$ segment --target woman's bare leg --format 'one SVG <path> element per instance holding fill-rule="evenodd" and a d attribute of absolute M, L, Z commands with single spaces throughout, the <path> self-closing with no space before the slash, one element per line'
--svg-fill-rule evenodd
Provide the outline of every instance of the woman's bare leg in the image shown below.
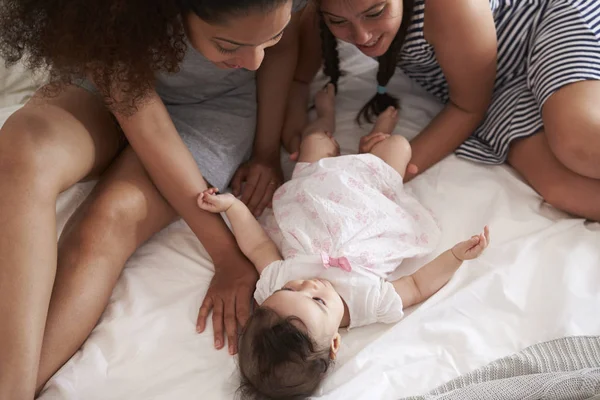
<path fill-rule="evenodd" d="M 0 130 L 0 240 L 0 398 L 4 400 L 20 400 L 33 398 L 48 307 L 55 274 L 57 254 L 56 219 L 56 200 L 59 193 L 88 176 L 100 173 L 111 163 L 122 143 L 120 133 L 110 115 L 98 99 L 84 90 L 72 87 L 55 98 L 45 100 L 39 93 L 23 108 L 12 115 Z"/>
<path fill-rule="evenodd" d="M 600 180 L 585 177 L 574 172 L 559 161 L 551 149 L 544 131 L 533 136 L 516 141 L 512 144 L 508 157 L 508 163 L 519 172 L 528 183 L 543 197 L 546 202 L 555 207 L 572 214 L 596 221 L 600 221 Z"/>
<path fill-rule="evenodd" d="M 119 276 L 127 260 L 141 244 L 176 218 L 176 213 L 154 186 L 134 151 L 129 146 L 111 166 L 90 196 L 77 211 L 63 232 L 58 249 L 58 265 L 43 342 L 37 385 L 37 391 L 41 390 L 46 381 L 74 354 L 91 332 L 106 306 Z"/>

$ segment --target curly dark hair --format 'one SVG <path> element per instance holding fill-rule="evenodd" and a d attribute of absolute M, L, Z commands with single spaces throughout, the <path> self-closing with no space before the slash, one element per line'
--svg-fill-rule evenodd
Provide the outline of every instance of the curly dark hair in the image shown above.
<path fill-rule="evenodd" d="M 304 324 L 296 316 L 282 317 L 271 309 L 264 307 L 258 307 L 247 323 L 239 342 L 239 356 L 238 360 L 242 381 L 239 392 L 242 399 L 264 400 L 262 399 L 293 400 L 305 399 L 313 394 L 325 376 L 332 364 L 329 348 L 319 349 L 315 342 L 303 328 Z"/>
<path fill-rule="evenodd" d="M 413 13 L 413 6 L 414 0 L 403 0 L 403 14 L 400 28 L 386 53 L 378 58 L 379 67 L 377 73 L 377 79 L 378 85 L 385 87 L 389 82 L 395 71 L 400 59 L 400 54 Z M 323 70 L 325 75 L 329 77 L 331 83 L 337 88 L 338 81 L 342 75 L 339 64 L 338 44 L 337 40 L 324 21 L 322 14 L 319 15 L 322 44 Z M 381 113 L 391 106 L 399 109 L 399 100 L 393 96 L 387 93 L 377 93 L 365 104 L 356 117 L 356 122 L 360 124 L 363 119 L 370 123 Z M 319 0 L 314 0 L 319 5 Z"/>
<path fill-rule="evenodd" d="M 116 104 L 114 94 L 117 87 L 121 104 L 134 105 L 144 98 L 153 85 L 155 74 L 160 71 L 170 73 L 177 72 L 187 48 L 181 15 L 193 12 L 207 22 L 219 23 L 232 15 L 241 15 L 255 10 L 268 11 L 288 0 L 73 0 L 0 0 L 0 55 L 9 66 L 21 60 L 28 69 L 48 71 L 52 88 L 58 89 L 87 77 L 93 82 L 108 104 Z"/>

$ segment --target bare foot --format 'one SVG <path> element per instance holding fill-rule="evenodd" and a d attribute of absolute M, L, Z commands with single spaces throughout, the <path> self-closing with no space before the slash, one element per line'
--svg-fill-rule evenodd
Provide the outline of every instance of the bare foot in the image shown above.
<path fill-rule="evenodd" d="M 389 108 L 379 115 L 375 123 L 371 132 L 376 133 L 393 134 L 392 133 L 398 121 L 398 110 L 393 107 L 389 107 Z"/>
<path fill-rule="evenodd" d="M 302 139 L 314 133 L 323 133 L 333 135 L 335 128 L 335 92 L 333 84 L 328 84 L 325 88 L 319 91 L 315 96 L 315 107 L 317 111 L 317 118 L 309 123 L 305 128 L 302 134 Z"/>
<path fill-rule="evenodd" d="M 326 87 L 316 93 L 315 98 L 315 107 L 319 117 L 327 117 L 334 116 L 335 112 L 335 90 L 333 84 L 328 84 Z"/>

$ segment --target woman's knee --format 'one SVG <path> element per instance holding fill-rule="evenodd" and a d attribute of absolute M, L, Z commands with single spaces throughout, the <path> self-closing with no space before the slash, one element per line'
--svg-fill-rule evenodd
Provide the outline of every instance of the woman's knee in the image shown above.
<path fill-rule="evenodd" d="M 79 226 L 75 231 L 75 238 L 69 240 L 79 240 L 95 242 L 103 241 L 105 246 L 110 241 L 126 247 L 131 247 L 132 251 L 152 235 L 176 219 L 177 215 L 175 211 L 161 195 L 148 176 L 133 150 L 129 148 L 117 159 L 112 167 L 107 172 L 78 212 L 77 217 Z"/>
<path fill-rule="evenodd" d="M 60 150 L 56 148 L 57 140 L 51 132 L 50 123 L 46 117 L 23 109 L 10 116 L 0 131 L 0 180 L 9 181 L 17 185 L 21 184 L 26 185 L 32 190 L 40 190 L 46 193 L 59 190 L 60 182 L 60 172 L 55 160 L 61 156 Z"/>
<path fill-rule="evenodd" d="M 567 86 L 550 97 L 544 106 L 543 113 L 544 128 L 550 146 L 557 159 L 568 168 L 578 174 L 592 178 L 600 179 L 600 116 L 596 109 L 600 101 L 600 85 L 596 82 L 580 82 L 580 83 Z"/>

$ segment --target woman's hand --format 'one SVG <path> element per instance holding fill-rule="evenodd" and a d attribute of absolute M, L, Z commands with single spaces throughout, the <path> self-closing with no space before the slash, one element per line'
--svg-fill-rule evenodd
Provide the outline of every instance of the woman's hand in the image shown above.
<path fill-rule="evenodd" d="M 252 263 L 245 257 L 238 252 L 224 253 L 222 259 L 215 261 L 215 273 L 209 287 L 199 311 L 197 322 L 197 333 L 205 331 L 207 317 L 211 310 L 213 311 L 212 319 L 214 338 L 214 345 L 216 349 L 222 349 L 225 345 L 224 332 L 227 336 L 229 354 L 237 354 L 238 332 L 238 324 L 243 327 L 249 318 L 252 299 L 258 275 Z"/>
<path fill-rule="evenodd" d="M 267 206 L 270 206 L 272 198 L 276 190 L 283 183 L 283 176 L 280 159 L 263 159 L 259 157 L 253 157 L 250 161 L 244 164 L 239 168 L 234 176 L 231 184 L 234 196 L 239 197 L 241 194 L 241 200 L 250 210 L 255 217 L 259 217 Z"/>

